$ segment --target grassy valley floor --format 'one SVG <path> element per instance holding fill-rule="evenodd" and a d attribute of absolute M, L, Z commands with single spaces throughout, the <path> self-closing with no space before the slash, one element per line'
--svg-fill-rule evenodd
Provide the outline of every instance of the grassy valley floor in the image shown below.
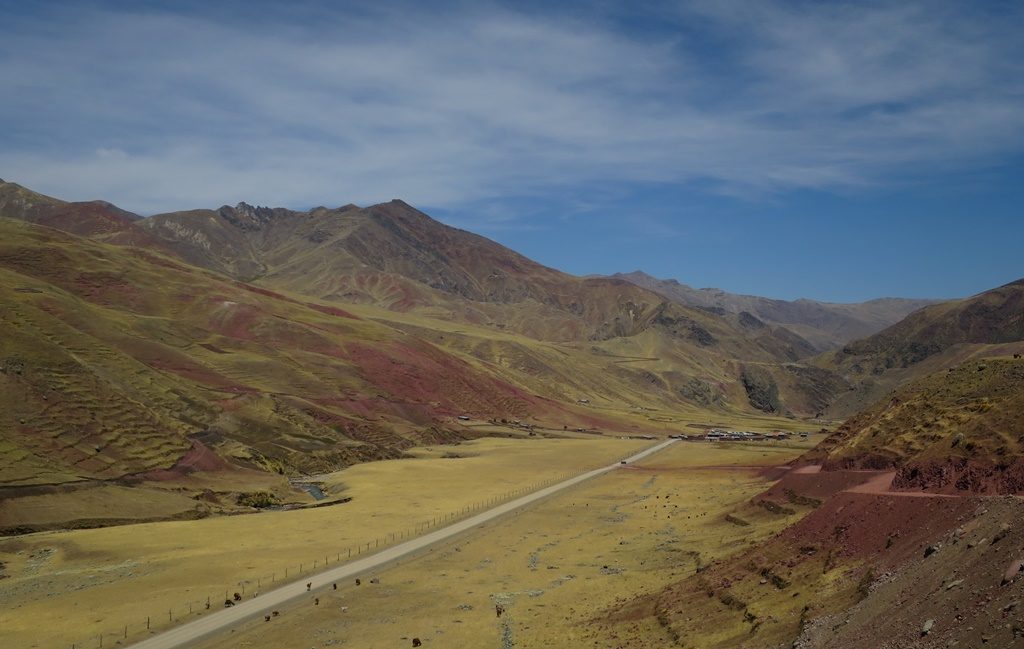
<path fill-rule="evenodd" d="M 811 444 L 810 443 L 713 445 L 701 442 L 679 444 L 644 461 L 600 477 L 506 519 L 438 547 L 420 557 L 361 578 L 362 584 L 340 583 L 337 590 L 310 594 L 309 599 L 266 622 L 260 619 L 210 641 L 203 647 L 365 647 L 410 646 L 415 637 L 426 647 L 662 647 L 672 643 L 667 631 L 651 618 L 608 620 L 605 611 L 639 594 L 656 591 L 706 565 L 758 542 L 799 517 L 775 514 L 749 506 L 748 499 L 767 488 L 772 467 L 786 463 Z"/>
<path fill-rule="evenodd" d="M 220 607 L 226 595 L 237 591 L 248 595 L 268 584 L 303 573 L 346 558 L 347 552 L 397 535 L 411 535 L 427 521 L 468 508 L 486 507 L 488 501 L 505 499 L 512 490 L 531 487 L 607 464 L 652 444 L 648 441 L 593 437 L 586 439 L 482 439 L 457 445 L 414 450 L 418 458 L 361 464 L 320 478 L 329 498 L 352 501 L 315 509 L 259 512 L 251 514 L 33 534 L 0 539 L 0 645 L 4 647 L 42 647 L 98 646 L 101 633 L 111 645 L 127 632 L 129 640 L 144 635 L 148 617 L 151 631 L 205 612 L 207 599 Z"/>

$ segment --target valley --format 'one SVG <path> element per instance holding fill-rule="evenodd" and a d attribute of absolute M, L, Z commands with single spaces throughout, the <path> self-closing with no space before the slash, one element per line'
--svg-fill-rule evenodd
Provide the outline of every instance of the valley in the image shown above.
<path fill-rule="evenodd" d="M 853 305 L 759 299 L 630 275 L 576 277 L 534 262 L 488 239 L 442 224 L 404 202 L 299 211 L 247 205 L 138 217 L 105 202 L 68 203 L 0 182 L 0 598 L 0 641 L 16 647 L 179 645 L 166 632 L 198 620 L 211 635 L 184 639 L 182 647 L 363 646 L 539 647 L 552 646 L 732 648 L 857 647 L 881 609 L 900 607 L 887 621 L 891 648 L 1024 637 L 1012 599 L 1021 586 L 1019 513 L 1024 449 L 1020 395 L 1024 394 L 1024 312 L 1020 280 L 958 301 L 882 299 Z M 925 582 L 957 615 L 933 613 L 910 591 Z M 922 561 L 941 566 L 941 580 L 927 583 Z M 416 552 L 371 564 L 372 555 L 413 548 Z M 660 453 L 621 464 L 620 460 L 665 443 Z M 769 434 L 717 436 L 715 429 Z M 273 603 L 257 596 L 284 587 Z M 546 490 L 580 474 L 588 480 Z"/>
<path fill-rule="evenodd" d="M 939 0 L 654 2 L 335 2 L 330 1 L 4 2 L 0 33 L 0 649 L 1024 649 L 1024 3 Z"/>

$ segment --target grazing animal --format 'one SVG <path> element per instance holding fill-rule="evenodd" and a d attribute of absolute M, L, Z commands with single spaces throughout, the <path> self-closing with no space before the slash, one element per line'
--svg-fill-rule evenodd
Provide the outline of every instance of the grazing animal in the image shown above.
<path fill-rule="evenodd" d="M 234 606 L 234 602 L 233 601 L 229 599 L 225 599 L 224 606 L 226 608 L 228 608 Z"/>
<path fill-rule="evenodd" d="M 273 611 L 272 612 L 272 616 L 277 617 L 275 616 L 279 616 L 279 611 L 275 610 Z"/>
<path fill-rule="evenodd" d="M 319 601 L 320 601 L 318 597 L 316 598 L 314 603 L 315 605 L 319 605 Z"/>
<path fill-rule="evenodd" d="M 236 592 L 233 595 L 233 599 L 236 601 L 241 601 L 242 598 L 240 593 Z"/>
<path fill-rule="evenodd" d="M 269 622 L 271 618 L 271 615 L 268 614 L 264 616 L 266 622 Z"/>
<path fill-rule="evenodd" d="M 418 638 L 413 638 L 412 641 L 412 646 L 415 647 L 421 647 L 422 645 L 421 640 Z"/>
<path fill-rule="evenodd" d="M 503 613 L 505 612 L 505 608 L 500 604 L 495 604 L 496 617 L 500 618 Z"/>
<path fill-rule="evenodd" d="M 1013 356 L 1014 359 L 1019 359 L 1023 356 L 1019 353 L 1015 353 Z"/>
<path fill-rule="evenodd" d="M 305 585 L 307 586 L 307 591 L 310 591 L 311 589 L 311 582 L 309 582 Z"/>
<path fill-rule="evenodd" d="M 335 583 L 332 584 L 332 589 L 335 590 L 337 590 L 337 584 Z"/>
<path fill-rule="evenodd" d="M 355 581 L 355 585 L 360 586 L 361 584 L 361 580 L 358 578 L 356 578 Z"/>

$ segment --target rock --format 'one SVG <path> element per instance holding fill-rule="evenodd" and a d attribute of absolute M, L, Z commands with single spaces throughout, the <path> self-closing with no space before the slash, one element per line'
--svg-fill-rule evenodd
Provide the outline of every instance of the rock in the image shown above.
<path fill-rule="evenodd" d="M 925 636 L 929 634 L 932 629 L 934 625 L 934 619 L 927 619 L 924 624 L 921 631 L 921 636 Z"/>
<path fill-rule="evenodd" d="M 946 590 L 950 590 L 962 584 L 965 581 L 962 579 L 958 579 L 946 585 Z"/>
<path fill-rule="evenodd" d="M 992 540 L 993 544 L 997 543 L 1003 539 L 1010 531 L 1012 529 L 1010 525 L 1004 522 L 1000 527 L 1000 529 L 994 536 Z"/>
<path fill-rule="evenodd" d="M 924 553 L 924 557 L 926 558 L 939 551 L 938 546 L 930 545 L 925 549 Z"/>
<path fill-rule="evenodd" d="M 1024 560 L 1018 559 L 1011 562 L 1004 573 L 1001 584 L 1005 585 L 1013 581 L 1024 568 Z"/>

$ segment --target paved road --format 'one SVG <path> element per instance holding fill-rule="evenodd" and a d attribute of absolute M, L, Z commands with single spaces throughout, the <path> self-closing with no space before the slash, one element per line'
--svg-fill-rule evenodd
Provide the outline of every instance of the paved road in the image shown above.
<path fill-rule="evenodd" d="M 313 591 L 321 590 L 336 582 L 342 582 L 365 573 L 461 533 L 577 484 L 621 467 L 621 462 L 596 469 L 497 506 L 484 512 L 365 557 L 281 587 L 252 599 L 245 600 L 232 607 L 215 612 L 193 621 L 152 636 L 131 646 L 131 649 L 171 649 L 185 646 L 234 626 L 248 619 L 265 615 L 297 599 L 310 597 L 306 584 L 311 582 Z M 668 440 L 625 459 L 628 464 L 665 449 L 677 440 Z"/>

